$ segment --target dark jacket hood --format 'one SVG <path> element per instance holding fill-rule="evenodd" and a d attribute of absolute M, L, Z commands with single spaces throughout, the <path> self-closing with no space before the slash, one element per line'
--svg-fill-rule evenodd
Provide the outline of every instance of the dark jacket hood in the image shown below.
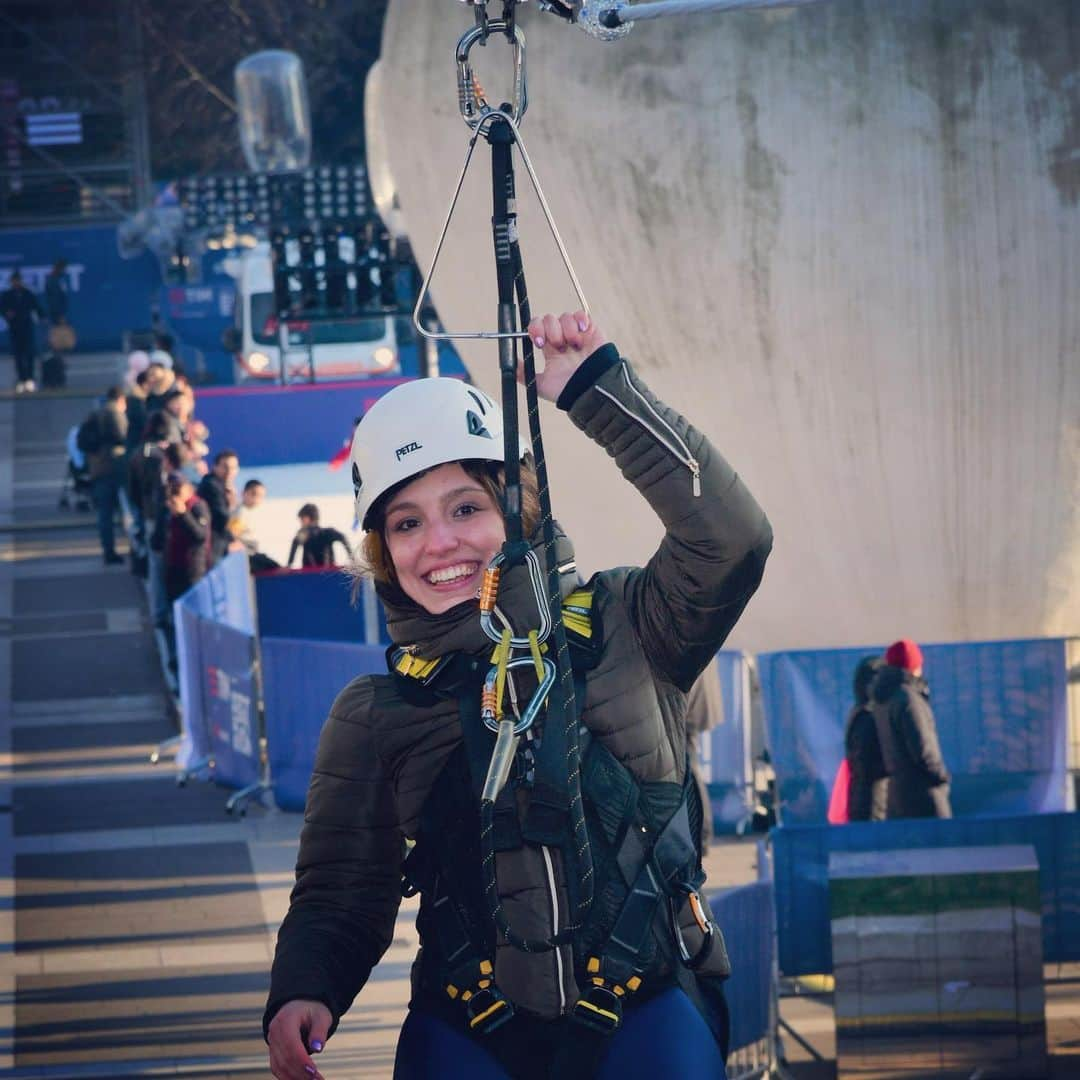
<path fill-rule="evenodd" d="M 458 651 L 474 654 L 490 650 L 494 645 L 480 627 L 477 599 L 468 600 L 441 614 L 432 615 L 406 595 L 397 585 L 379 583 L 375 588 L 386 609 L 388 631 L 393 644 L 411 647 L 419 657 L 434 658 Z M 498 594 L 498 606 L 514 626 L 515 633 L 523 633 L 538 626 L 537 607 L 527 565 L 520 564 L 502 572 Z M 556 522 L 556 557 L 559 566 L 570 566 L 562 575 L 560 585 L 563 599 L 579 586 L 572 545 Z M 540 559 L 541 569 L 545 568 L 542 535 L 539 527 L 530 538 L 531 546 Z"/>
<path fill-rule="evenodd" d="M 853 679 L 853 689 L 854 701 L 857 708 L 869 704 L 872 685 L 884 662 L 879 656 L 867 656 L 860 660 L 856 668 Z"/>
<path fill-rule="evenodd" d="M 871 699 L 877 703 L 885 703 L 903 686 L 908 686 L 914 691 L 928 698 L 929 692 L 927 683 L 921 676 L 917 676 L 905 669 L 888 665 L 883 665 L 871 687 Z"/>

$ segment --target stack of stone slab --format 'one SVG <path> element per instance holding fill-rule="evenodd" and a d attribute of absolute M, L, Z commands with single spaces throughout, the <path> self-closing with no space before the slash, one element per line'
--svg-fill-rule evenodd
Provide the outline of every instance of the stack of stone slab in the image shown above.
<path fill-rule="evenodd" d="M 1045 1076 L 1047 1065 L 1038 862 L 1031 846 L 984 847 L 832 853 L 829 867 L 838 1072 L 840 1076 L 915 1077 L 959 1075 L 1016 1079 Z"/>

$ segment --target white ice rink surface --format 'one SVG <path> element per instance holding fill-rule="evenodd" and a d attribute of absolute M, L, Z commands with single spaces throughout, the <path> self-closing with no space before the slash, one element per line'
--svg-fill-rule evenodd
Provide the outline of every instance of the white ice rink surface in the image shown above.
<path fill-rule="evenodd" d="M 266 486 L 266 497 L 262 505 L 251 514 L 252 528 L 263 553 L 285 565 L 292 539 L 299 528 L 297 514 L 301 506 L 308 502 L 314 503 L 320 511 L 320 524 L 337 529 L 347 537 L 351 546 L 356 547 L 361 534 L 353 529 L 354 505 L 348 469 L 344 467 L 333 470 L 325 463 L 246 468 L 242 467 L 237 480 L 237 490 L 242 491 L 244 484 L 251 479 L 259 479 Z M 335 546 L 335 556 L 339 562 L 344 559 L 339 546 Z M 298 554 L 293 566 L 298 566 L 301 558 Z"/>

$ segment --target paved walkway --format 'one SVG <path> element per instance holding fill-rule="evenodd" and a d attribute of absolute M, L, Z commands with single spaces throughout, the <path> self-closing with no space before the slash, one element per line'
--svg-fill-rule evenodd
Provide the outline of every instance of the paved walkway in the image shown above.
<path fill-rule="evenodd" d="M 124 566 L 104 567 L 90 513 L 57 507 L 64 467 L 63 437 L 122 368 L 119 356 L 73 357 L 68 392 L 17 397 L 0 394 L 0 889 L 0 1076 L 52 1078 L 150 1076 L 269 1077 L 260 1026 L 274 936 L 286 907 L 301 818 L 257 806 L 237 820 L 224 813 L 227 791 L 197 781 L 179 788 L 170 764 L 149 765 L 150 752 L 176 730 L 139 584 Z M 408 967 L 416 947 L 412 903 L 404 905 L 392 947 L 320 1061 L 327 1080 L 390 1080 L 396 1035 L 406 1005 Z M 784 1014 L 826 1059 L 832 1055 L 832 1019 L 828 998 L 785 1001 Z M 754 844 L 745 840 L 716 846 L 708 858 L 711 885 L 738 884 L 756 877 Z M 1051 992 L 1051 1032 L 1060 1050 L 1080 1054 L 1080 993 L 1067 984 Z M 832 1077 L 832 1063 L 818 1064 L 790 1038 L 786 1041 L 796 1077 Z M 10 385 L 10 361 L 0 359 L 0 386 Z"/>

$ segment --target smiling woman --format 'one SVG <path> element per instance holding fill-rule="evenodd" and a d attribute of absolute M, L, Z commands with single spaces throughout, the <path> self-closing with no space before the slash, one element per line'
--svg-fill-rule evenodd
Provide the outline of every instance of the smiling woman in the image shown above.
<path fill-rule="evenodd" d="M 505 545 L 503 415 L 486 393 L 453 379 L 427 379 L 398 386 L 374 405 L 356 428 L 350 455 L 357 512 L 393 646 L 388 675 L 359 677 L 341 692 L 319 739 L 290 909 L 279 934 L 264 1025 L 277 1080 L 319 1080 L 315 1059 L 390 942 L 401 894 L 421 893 L 412 1003 L 398 1043 L 394 1080 L 425 1080 L 467 1073 L 476 1080 L 631 1080 L 673 1070 L 723 1080 L 725 1019 L 720 982 L 729 971 L 726 950 L 701 892 L 701 803 L 686 764 L 686 693 L 715 654 L 758 585 L 772 541 L 767 519 L 729 465 L 696 429 L 653 396 L 583 311 L 533 320 L 528 331 L 546 361 L 535 388 L 609 453 L 668 528 L 648 567 L 602 571 L 582 588 L 569 540 L 556 527 L 551 605 L 562 603 L 568 633 L 546 638 L 551 621 L 540 566 L 547 557 L 530 454 L 520 443 L 524 544 Z M 482 782 L 493 749 L 488 714 L 501 723 L 503 778 L 492 795 Z M 581 766 L 570 762 L 568 731 L 582 732 Z M 574 684 L 573 697 L 548 696 L 557 674 Z M 532 656 L 507 660 L 514 640 L 528 640 Z M 494 826 L 485 829 L 482 809 L 499 803 Z M 593 905 L 581 883 L 595 877 Z M 403 866 L 406 839 L 415 842 Z"/>

